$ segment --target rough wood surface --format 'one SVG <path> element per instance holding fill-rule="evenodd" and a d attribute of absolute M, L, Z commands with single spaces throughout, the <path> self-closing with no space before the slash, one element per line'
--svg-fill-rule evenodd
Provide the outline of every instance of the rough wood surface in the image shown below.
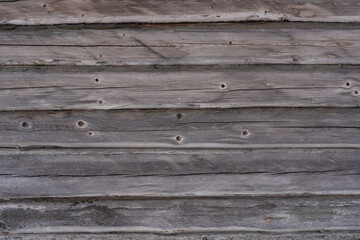
<path fill-rule="evenodd" d="M 228 196 L 268 196 L 279 195 L 283 196 L 320 195 L 360 195 L 360 186 L 357 184 L 360 180 L 358 170 L 352 170 L 340 172 L 306 172 L 283 174 L 255 173 L 233 174 L 205 174 L 166 176 L 168 175 L 123 176 L 57 176 L 16 177 L 8 176 L 0 176 L 0 188 L 3 190 L 0 193 L 0 198 L 5 199 L 37 198 L 42 197 L 46 198 L 51 197 L 74 197 L 78 196 L 85 197 L 107 196 L 130 197 L 152 197 L 156 196 L 163 197 Z"/>
<path fill-rule="evenodd" d="M 59 150 L 30 150 L 24 151 L 12 150 L 0 151 L 0 175 L 12 177 L 55 177 L 66 176 L 70 177 L 113 176 L 162 176 L 226 174 L 253 174 L 257 173 L 280 174 L 286 174 L 332 172 L 342 173 L 346 172 L 359 173 L 360 169 L 360 153 L 358 149 L 262 149 L 240 150 L 223 150 L 219 149 L 207 150 L 150 150 L 128 149 L 121 150 L 111 149 L 81 149 Z"/>
<path fill-rule="evenodd" d="M 161 196 L 165 197 L 182 196 L 256 196 L 289 195 L 293 196 L 306 195 L 334 195 L 338 194 L 359 195 L 360 191 L 359 185 L 354 183 L 359 182 L 359 150 L 345 149 L 312 149 L 244 150 L 240 151 L 230 150 L 208 150 L 204 151 L 194 150 L 181 151 L 177 150 L 168 151 L 150 150 L 128 150 L 118 151 L 114 150 L 83 149 L 79 150 L 35 150 L 23 152 L 13 151 L 2 151 L 0 155 L 0 163 L 2 167 L 0 171 L 0 199 L 52 197 L 96 196 L 145 197 Z"/>
<path fill-rule="evenodd" d="M 352 240 L 360 238 L 360 233 L 356 231 L 331 231 L 327 232 L 322 230 L 321 233 L 307 232 L 273 233 L 254 233 L 250 232 L 244 233 L 202 233 L 166 235 L 146 233 L 138 234 L 130 234 L 126 233 L 116 234 L 79 234 L 81 233 L 73 234 L 8 234 L 0 235 L 0 240 L 40 240 L 38 239 L 47 240 L 54 240 L 55 238 L 59 240 L 128 240 L 130 239 L 139 240 L 197 240 L 201 239 L 204 240 L 208 239 L 213 240 L 224 240 L 228 239 L 235 240 L 302 240 L 306 239 L 317 240 L 333 240 L 337 239 L 346 240 Z"/>
<path fill-rule="evenodd" d="M 265 1 L 195 0 L 126 0 L 122 1 L 68 0 L 0 0 L 0 240 L 71 239 L 105 240 L 124 239 L 222 240 L 227 239 L 256 240 L 319 240 L 360 239 L 360 86 L 360 29 L 360 5 L 357 0 L 269 0 Z"/>
<path fill-rule="evenodd" d="M 127 68 L 115 67 L 110 68 L 96 67 L 0 67 L 0 110 L 54 110 L 77 109 L 108 109 L 173 108 L 215 108 L 256 107 L 356 107 L 360 105 L 360 95 L 355 93 L 359 91 L 360 77 L 359 67 L 331 66 L 277 66 L 238 66 L 222 67 L 218 66 L 200 67 L 131 67 Z M 103 103 L 99 104 L 101 98 Z"/>
<path fill-rule="evenodd" d="M 290 198 L 223 198 L 183 199 L 109 200 L 87 199 L 80 201 L 76 199 L 62 200 L 32 201 L 16 201 L 0 203 L 1 230 L 15 234 L 28 233 L 101 233 L 111 232 L 116 233 L 157 233 L 161 234 L 182 233 L 230 232 L 251 233 L 262 232 L 273 233 L 326 231 L 330 229 L 360 231 L 360 201 L 358 197 L 340 197 Z"/>
<path fill-rule="evenodd" d="M 70 0 L 61 1 L 51 0 L 42 1 L 38 0 L 29 1 L 13 0 L 0 1 L 0 24 L 7 24 L 28 25 L 43 24 L 51 24 L 100 23 L 153 22 L 155 23 L 174 22 L 203 22 L 236 21 L 297 21 L 312 22 L 316 21 L 321 22 L 360 22 L 360 18 L 359 14 L 360 8 L 358 0 L 312 0 L 308 1 L 300 0 L 293 1 L 289 0 L 281 1 L 277 0 L 263 1 L 259 0 L 243 1 L 239 0 L 233 1 L 228 0 L 224 1 L 218 0 L 213 1 L 201 0 L 190 0 L 182 1 L 170 0 L 166 1 L 156 0 L 128 0 L 124 1 L 106 0 L 101 2 L 93 0 L 80 1 Z"/>
<path fill-rule="evenodd" d="M 0 116 L 0 147 L 15 148 L 62 147 L 73 148 L 86 147 L 97 148 L 101 147 L 142 148 L 269 148 L 308 147 L 317 148 L 321 147 L 350 148 L 360 147 L 358 140 L 360 131 L 359 124 L 360 111 L 356 108 L 311 108 L 245 108 L 243 109 L 213 110 L 141 110 L 133 111 L 129 110 L 95 111 L 41 111 L 3 112 Z"/>
<path fill-rule="evenodd" d="M 355 27 L 348 29 L 327 29 L 314 27 L 315 29 L 270 28 L 266 26 L 262 29 L 258 27 L 256 29 L 240 27 L 236 24 L 231 24 L 227 26 L 221 25 L 191 26 L 146 26 L 138 28 L 102 29 L 78 29 L 74 30 L 53 28 L 43 30 L 39 29 L 1 30 L 0 65 L 78 65 L 103 66 L 107 65 L 116 66 L 143 65 L 200 65 L 233 64 L 360 64 L 359 54 L 360 31 Z"/>

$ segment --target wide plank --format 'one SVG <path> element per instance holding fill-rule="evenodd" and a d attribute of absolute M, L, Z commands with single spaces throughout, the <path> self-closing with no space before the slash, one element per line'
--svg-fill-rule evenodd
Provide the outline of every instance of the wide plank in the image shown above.
<path fill-rule="evenodd" d="M 253 233 L 262 232 L 270 234 L 275 233 L 298 232 L 335 231 L 359 231 L 360 197 L 339 197 L 317 197 L 281 198 L 277 197 L 265 198 L 258 197 L 254 198 L 226 198 L 160 199 L 133 199 L 129 200 L 115 199 L 82 199 L 20 201 L 0 202 L 0 210 L 1 228 L 10 234 L 51 233 L 155 233 L 159 234 L 210 233 L 214 232 L 231 233 Z"/>
<path fill-rule="evenodd" d="M 63 24 L 86 23 L 126 23 L 130 22 L 145 23 L 151 22 L 156 23 L 183 22 L 216 22 L 239 21 L 292 21 L 315 22 L 360 22 L 359 12 L 360 8 L 357 0 L 312 0 L 308 1 L 300 0 L 293 1 L 289 0 L 282 1 L 274 0 L 267 1 L 257 0 L 248 1 L 234 0 L 227 0 L 223 1 L 219 0 L 212 1 L 202 0 L 190 0 L 182 1 L 170 0 L 166 1 L 154 0 L 127 0 L 123 1 L 107 0 L 101 2 L 93 0 L 80 1 L 70 0 L 61 1 L 51 0 L 42 1 L 38 0 L 29 1 L 11 0 L 0 1 L 0 24 L 32 25 L 41 24 Z"/>
<path fill-rule="evenodd" d="M 173 108 L 224 108 L 247 107 L 356 107 L 360 105 L 359 87 L 360 83 L 360 71 L 358 67 L 353 66 L 305 66 L 301 65 L 283 66 L 276 65 L 272 66 L 233 66 L 225 67 L 219 66 L 187 67 L 183 66 L 173 67 L 158 66 L 154 67 L 58 67 L 25 67 L 7 66 L 0 67 L 0 110 L 59 110 L 82 109 L 132 109 Z M 98 104 L 101 98 L 103 104 Z"/>
<path fill-rule="evenodd" d="M 356 26 L 345 29 L 324 28 L 315 24 L 313 29 L 304 29 L 300 26 L 292 28 L 288 24 L 285 28 L 268 26 L 260 27 L 254 27 L 250 25 L 240 26 L 236 24 L 214 24 L 205 26 L 201 25 L 147 26 L 135 28 L 97 29 L 28 28 L 16 30 L 0 30 L 0 65 L 66 65 L 89 66 L 127 66 L 160 65 L 205 65 L 228 64 L 360 64 L 360 52 L 359 48 L 360 32 Z"/>
<path fill-rule="evenodd" d="M 294 147 L 327 148 L 331 147 L 340 148 L 356 148 L 360 146 L 358 141 L 360 132 L 359 123 L 360 111 L 356 108 L 244 108 L 242 109 L 212 110 L 146 110 L 70 111 L 27 111 L 3 112 L 0 116 L 0 147 L 25 149 L 30 148 L 58 147 L 73 148 L 85 147 L 92 148 L 226 148 L 285 148 Z"/>
<path fill-rule="evenodd" d="M 291 196 L 314 195 L 320 196 L 327 195 L 339 195 L 360 196 L 360 188 L 358 182 L 360 182 L 360 176 L 357 170 L 349 170 L 351 171 L 336 172 L 312 173 L 306 172 L 302 173 L 278 174 L 261 173 L 229 174 L 224 173 L 216 174 L 204 174 L 169 176 L 68 176 L 47 176 L 25 177 L 0 176 L 0 199 L 34 199 L 39 198 L 115 196 L 124 198 L 139 197 L 191 197 L 200 196 L 204 197 L 219 196 L 225 196 L 229 197 L 240 196 Z"/>
<path fill-rule="evenodd" d="M 360 173 L 360 151 L 356 149 L 275 149 L 223 150 L 219 149 L 207 150 L 196 150 L 192 149 L 182 150 L 103 149 L 58 149 L 56 150 L 29 150 L 25 151 L 13 150 L 0 150 L 0 176 L 19 177 L 57 177 L 64 176 L 73 177 L 126 176 L 130 177 L 143 176 L 177 176 L 223 174 L 248 174 L 265 173 L 277 175 L 281 174 L 316 173 L 326 172 L 347 173 Z"/>

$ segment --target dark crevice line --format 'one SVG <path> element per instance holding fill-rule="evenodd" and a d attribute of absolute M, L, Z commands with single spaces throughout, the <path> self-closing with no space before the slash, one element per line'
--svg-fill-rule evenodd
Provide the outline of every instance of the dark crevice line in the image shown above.
<path fill-rule="evenodd" d="M 204 195 L 195 196 L 191 194 L 179 195 L 161 195 L 163 194 L 155 195 L 98 195 L 76 196 L 49 196 L 15 197 L 0 197 L 0 203 L 4 203 L 11 202 L 15 203 L 18 202 L 43 202 L 44 201 L 61 202 L 89 200 L 97 201 L 116 200 L 140 200 L 138 201 L 147 200 L 167 200 L 188 199 L 190 200 L 203 199 L 260 199 L 264 198 L 271 199 L 277 198 L 288 199 L 298 199 L 300 198 L 305 199 L 320 198 L 318 199 L 327 198 L 339 198 L 360 199 L 360 192 L 356 193 L 348 194 L 317 193 L 306 192 L 302 193 L 290 193 L 267 193 L 239 194 Z"/>
<path fill-rule="evenodd" d="M 198 67 L 210 67 L 206 64 L 180 63 L 175 64 L 171 63 L 164 63 L 160 61 L 159 63 L 144 64 L 132 65 L 126 64 L 119 65 L 115 63 L 107 64 L 103 65 L 99 64 L 91 65 L 76 65 L 75 59 L 72 63 L 62 64 L 53 64 L 47 63 L 39 64 L 41 63 L 31 64 L 18 63 L 6 64 L 0 63 L 0 68 L 5 67 L 71 67 L 75 68 L 80 67 L 109 67 L 109 68 L 113 67 L 126 68 L 131 67 L 135 68 L 148 67 L 167 67 L 176 66 L 193 67 L 197 66 Z M 242 65 L 243 67 L 264 66 L 264 65 L 269 66 L 273 66 L 271 65 L 278 66 L 278 65 L 291 66 L 295 65 L 302 66 L 306 66 L 308 67 L 314 65 L 309 63 L 305 64 L 300 63 L 296 64 L 290 63 L 278 63 L 280 62 L 273 63 L 256 62 L 252 63 L 220 63 L 216 66 L 234 65 L 238 65 L 236 66 Z M 331 63 L 333 64 L 327 63 L 319 63 L 315 66 L 322 66 L 320 65 L 337 67 L 341 66 L 356 67 L 360 65 L 359 63 Z M 38 61 L 42 59 L 37 60 L 32 61 Z M 290 57 L 289 60 L 290 62 Z"/>
<path fill-rule="evenodd" d="M 236 25 L 240 29 L 244 28 L 247 29 L 264 29 L 294 29 L 292 28 L 301 29 L 333 29 L 348 30 L 353 29 L 358 30 L 359 22 L 334 22 L 306 21 L 289 21 L 285 19 L 280 20 L 261 20 L 231 21 L 227 20 L 211 21 L 204 21 L 188 22 L 184 21 L 178 22 L 147 22 L 145 21 L 121 23 L 117 22 L 107 23 L 86 23 L 85 21 L 76 23 L 39 24 L 26 25 L 24 24 L 12 24 L 4 23 L 0 24 L 0 30 L 27 29 L 33 30 L 40 29 L 46 29 L 50 28 L 78 30 L 83 29 L 107 29 L 142 28 L 157 29 L 166 28 L 177 26 L 183 27 L 190 29 L 199 27 L 222 26 Z M 16 0 L 19 1 L 26 1 L 24 0 Z"/>
<path fill-rule="evenodd" d="M 4 44 L 0 44 L 0 46 L 9 47 L 58 47 L 81 48 L 85 47 L 89 48 L 94 47 L 94 48 L 99 47 L 112 47 L 131 48 L 135 48 L 144 47 L 153 52 L 154 50 L 148 48 L 172 48 L 184 46 L 189 45 L 200 45 L 219 46 L 217 45 L 223 46 L 227 46 L 232 47 L 230 46 L 252 47 L 259 47 L 263 48 L 265 47 L 263 43 L 255 44 L 239 44 L 233 43 L 230 45 L 226 42 L 222 43 L 204 43 L 184 42 L 172 43 L 174 44 L 154 45 L 146 44 L 137 39 L 137 42 L 142 43 L 138 45 L 130 44 L 88 44 L 90 45 L 81 44 L 77 45 L 73 44 L 19 44 L 10 44 L 12 43 Z M 279 47 L 324 47 L 331 48 L 331 47 L 338 48 L 342 48 L 337 45 L 325 45 L 327 44 L 322 45 L 300 44 L 269 44 L 265 46 L 272 47 L 272 46 Z M 351 47 L 357 47 L 356 46 Z M 340 41 L 342 40 L 337 40 Z M 322 41 L 317 41 L 320 42 Z M 326 43 L 328 42 L 323 42 Z M 169 58 L 164 58 L 167 59 Z"/>
<path fill-rule="evenodd" d="M 139 87 L 135 86 L 126 86 L 122 87 L 116 86 L 108 86 L 110 87 L 103 86 L 85 87 L 67 86 L 63 86 L 65 85 L 59 86 L 52 85 L 50 86 L 39 86 L 17 87 L 8 87 L 6 88 L 0 87 L 0 91 L 11 90 L 16 90 L 39 89 L 50 89 L 55 88 L 55 89 L 80 91 L 83 90 L 97 90 L 120 89 L 134 89 L 138 90 L 133 93 L 142 93 L 148 88 L 147 92 L 166 92 L 189 91 L 213 91 L 213 93 L 221 94 L 225 94 L 231 92 L 246 91 L 250 92 L 251 91 L 266 91 L 289 90 L 303 90 L 320 89 L 324 90 L 329 89 L 339 89 L 350 90 L 359 86 L 360 85 L 352 85 L 351 87 L 335 86 L 326 86 L 296 87 L 276 87 L 262 88 L 230 89 L 218 91 L 220 90 L 216 87 L 210 88 L 186 88 L 180 89 L 182 88 L 166 89 L 151 89 L 155 86 L 141 86 L 144 90 L 138 91 Z"/>
<path fill-rule="evenodd" d="M 38 112 L 42 113 L 51 112 L 69 112 L 73 111 L 96 112 L 103 112 L 101 111 L 110 112 L 115 112 L 144 111 L 174 112 L 179 111 L 185 111 L 189 112 L 194 111 L 222 111 L 237 110 L 241 111 L 243 109 L 284 109 L 282 110 L 288 109 L 294 111 L 297 109 L 306 110 L 310 110 L 310 111 L 319 109 L 326 110 L 324 109 L 353 110 L 360 110 L 360 102 L 358 106 L 342 105 L 316 106 L 275 106 L 271 105 L 255 106 L 223 107 L 215 106 L 217 107 L 201 107 L 197 106 L 198 104 L 189 105 L 188 107 L 179 107 L 175 106 L 170 108 L 168 107 L 165 108 L 161 107 L 148 107 L 138 108 L 140 107 L 126 108 L 121 107 L 119 108 L 100 108 L 96 109 L 78 108 L 74 108 L 68 109 L 60 107 L 45 109 L 24 109 L 0 110 L 0 113 L 30 112 Z M 227 103 L 223 105 L 228 105 Z"/>
<path fill-rule="evenodd" d="M 281 144 L 274 146 L 261 146 L 264 144 L 260 144 L 250 145 L 245 144 L 242 147 L 238 146 L 226 146 L 222 147 L 216 146 L 211 147 L 197 146 L 181 146 L 175 142 L 173 146 L 131 146 L 133 147 L 125 146 L 103 146 L 99 147 L 91 146 L 72 146 L 50 145 L 46 146 L 42 145 L 34 145 L 24 146 L 18 145 L 0 146 L 0 150 L 15 149 L 22 151 L 32 150 L 55 149 L 73 150 L 76 149 L 116 149 L 120 150 L 125 149 L 145 149 L 152 150 L 150 149 L 171 150 L 259 150 L 270 149 L 274 150 L 281 149 L 309 149 L 307 150 L 316 149 L 353 149 L 357 150 L 360 149 L 360 145 L 344 145 L 336 146 L 336 144 L 323 144 L 325 146 L 321 146 L 322 144 L 311 144 L 315 146 L 305 146 L 300 144 L 297 147 L 295 143 L 294 146 L 287 146 L 289 145 L 281 146 Z"/>
<path fill-rule="evenodd" d="M 107 230 L 106 226 L 101 230 L 93 230 L 87 229 L 80 230 L 72 229 L 71 231 L 67 231 L 61 228 L 56 231 L 56 227 L 53 227 L 52 230 L 46 230 L 43 232 L 39 232 L 39 229 L 34 230 L 34 232 L 29 231 L 29 229 L 22 233 L 20 229 L 14 233 L 9 232 L 10 236 L 25 235 L 51 235 L 55 236 L 59 234 L 78 234 L 92 234 L 100 236 L 100 234 L 155 234 L 161 236 L 186 236 L 190 234 L 233 234 L 231 233 L 243 234 L 247 233 L 250 234 L 254 233 L 263 234 L 273 234 L 316 233 L 331 234 L 343 232 L 349 233 L 350 232 L 354 233 L 356 232 L 360 232 L 360 227 L 345 227 L 311 228 L 307 229 L 302 228 L 294 229 L 279 229 L 273 230 L 257 228 L 252 228 L 240 227 L 237 230 L 236 227 L 230 227 L 208 228 L 210 229 L 202 228 L 197 229 L 195 228 L 190 228 L 168 229 L 164 228 L 154 229 L 148 229 L 148 230 L 140 228 L 137 230 L 134 229 L 130 231 L 115 227 L 111 227 Z"/>
<path fill-rule="evenodd" d="M 73 178 L 77 178 L 100 177 L 113 177 L 117 176 L 122 177 L 131 177 L 129 178 L 136 177 L 183 177 L 190 176 L 213 175 L 241 175 L 264 174 L 278 175 L 297 174 L 308 174 L 325 173 L 342 172 L 358 170 L 360 169 L 331 169 L 333 170 L 303 171 L 277 172 L 263 171 L 238 172 L 233 171 L 231 172 L 226 171 L 224 172 L 209 172 L 187 173 L 161 174 L 154 173 L 150 174 L 91 174 L 80 174 L 76 175 L 70 174 L 54 174 L 24 175 L 4 174 L 0 174 L 0 176 L 18 178 L 16 177 L 36 178 L 43 177 L 58 178 L 67 178 L 65 177 Z M 359 175 L 360 172 L 350 172 L 348 173 L 338 174 L 340 175 Z"/>

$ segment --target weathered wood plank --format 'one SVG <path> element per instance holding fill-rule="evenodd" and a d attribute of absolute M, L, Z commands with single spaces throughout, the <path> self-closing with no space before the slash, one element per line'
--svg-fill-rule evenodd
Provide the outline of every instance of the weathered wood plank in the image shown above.
<path fill-rule="evenodd" d="M 27 233 L 94 233 L 98 232 L 131 233 L 157 233 L 162 234 L 181 233 L 196 233 L 219 232 L 227 233 L 234 232 L 247 233 L 266 232 L 270 233 L 319 231 L 324 230 L 359 230 L 360 220 L 360 201 L 357 197 L 278 198 L 225 198 L 183 199 L 113 200 L 86 199 L 82 201 L 74 200 L 22 201 L 0 202 L 0 210 L 1 228 L 5 231 L 16 234 Z"/>
<path fill-rule="evenodd" d="M 290 196 L 313 195 L 360 195 L 360 189 L 359 185 L 360 177 L 358 170 L 348 170 L 350 171 L 328 172 L 305 172 L 282 174 L 258 173 L 253 173 L 235 174 L 231 173 L 207 174 L 160 175 L 118 176 L 107 175 L 103 176 L 48 176 L 24 177 L 0 176 L 1 199 L 43 198 L 60 197 L 88 197 L 107 196 L 130 197 L 187 197 L 202 196 L 206 197 L 215 196 Z"/>
<path fill-rule="evenodd" d="M 245 108 L 243 109 L 213 110 L 142 110 L 132 111 L 128 110 L 98 111 L 43 111 L 3 112 L 0 116 L 0 147 L 26 148 L 47 147 L 64 147 L 73 148 L 84 147 L 97 148 L 102 147 L 143 148 L 267 148 L 310 147 L 314 148 L 325 147 L 336 147 L 359 148 L 358 140 L 360 131 L 359 124 L 360 111 L 356 108 Z"/>
<path fill-rule="evenodd" d="M 71 67 L 0 67 L 0 110 L 36 110 L 81 109 L 112 109 L 187 108 L 204 108 L 261 107 L 322 107 L 356 107 L 360 105 L 359 87 L 360 83 L 360 71 L 357 67 L 331 66 L 275 66 L 237 66 L 223 67 L 217 66 L 205 67 L 133 67 L 127 68 L 79 67 L 75 69 Z M 97 103 L 100 99 L 104 100 L 102 104 Z"/>
<path fill-rule="evenodd" d="M 74 149 L 70 150 L 48 150 L 8 151 L 4 150 L 0 151 L 0 176 L 25 177 L 45 176 L 52 177 L 67 176 L 71 177 L 110 176 L 166 176 L 212 174 L 250 174 L 254 173 L 285 174 L 328 172 L 335 172 L 340 173 L 345 172 L 360 173 L 360 151 L 355 149 L 268 149 L 234 150 L 146 150 L 130 149 L 126 150 L 102 149 Z"/>
<path fill-rule="evenodd" d="M 251 25 L 246 28 L 231 24 L 224 29 L 224 24 L 219 25 L 195 26 L 147 26 L 136 29 L 122 28 L 118 29 L 76 30 L 50 28 L 45 30 L 39 29 L 1 30 L 0 65 L 88 65 L 92 66 L 105 65 L 118 66 L 141 65 L 174 65 L 178 64 L 191 65 L 228 64 L 360 64 L 359 55 L 360 31 L 356 28 L 343 30 L 339 29 L 305 29 L 277 28 L 251 29 Z"/>
<path fill-rule="evenodd" d="M 360 8 L 357 0 L 314 0 L 306 1 L 302 0 L 290 1 L 291 0 L 281 1 L 276 0 L 266 1 L 257 0 L 249 1 L 232 1 L 228 0 L 224 1 L 188 0 L 184 1 L 134 0 L 119 1 L 107 0 L 99 2 L 94 0 L 80 1 L 71 0 L 61 1 L 52 0 L 42 1 L 38 0 L 28 1 L 21 1 L 12 0 L 8 1 L 0 1 L 1 6 L 0 11 L 0 24 L 7 24 L 28 25 L 43 24 L 96 23 L 103 23 L 152 22 L 156 23 L 171 22 L 199 22 L 254 21 L 282 21 L 286 20 L 290 21 L 319 22 L 360 22 L 359 12 Z"/>
<path fill-rule="evenodd" d="M 129 240 L 127 239 L 140 240 L 197 240 L 201 239 L 222 240 L 226 239 L 239 240 L 254 240 L 252 239 L 261 240 L 302 240 L 306 239 L 317 240 L 336 240 L 334 239 L 351 240 L 357 239 L 360 237 L 360 233 L 352 231 L 328 231 L 330 232 L 321 231 L 321 233 L 296 232 L 286 233 L 254 233 L 250 232 L 244 233 L 217 233 L 213 232 L 209 233 L 186 234 L 166 235 L 153 234 L 149 233 L 137 234 L 130 234 L 126 233 L 116 234 L 79 234 L 81 233 L 73 234 L 13 234 L 7 235 L 9 234 L 0 235 L 0 239 L 5 240 L 37 240 L 41 239 L 46 240 L 54 240 L 54 237 L 59 240 Z"/>

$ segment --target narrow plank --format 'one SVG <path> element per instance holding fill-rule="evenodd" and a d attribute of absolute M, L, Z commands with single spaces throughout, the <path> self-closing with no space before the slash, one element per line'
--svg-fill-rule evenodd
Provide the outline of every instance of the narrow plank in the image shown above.
<path fill-rule="evenodd" d="M 281 66 L 239 66 L 167 67 L 104 67 L 47 67 L 0 67 L 0 111 L 21 110 L 56 110 L 79 109 L 139 109 L 162 108 L 224 108 L 247 107 L 354 107 L 360 106 L 359 92 L 360 78 L 360 71 L 358 67 L 344 66 Z M 102 99 L 103 103 L 99 105 L 98 100 Z"/>
<path fill-rule="evenodd" d="M 290 1 L 291 0 L 281 1 L 274 0 L 268 1 L 239 1 L 241 0 L 232 1 L 228 0 L 224 1 L 189 0 L 183 1 L 169 0 L 171 1 L 144 0 L 140 1 L 134 0 L 119 1 L 107 0 L 99 2 L 94 0 L 82 1 L 69 0 L 63 1 L 49 0 L 45 1 L 35 0 L 30 2 L 26 1 L 6 0 L 8 1 L 0 1 L 1 6 L 0 11 L 0 24 L 7 24 L 25 25 L 48 24 L 100 23 L 152 22 L 156 23 L 173 22 L 192 22 L 247 21 L 280 21 L 327 22 L 360 22 L 359 12 L 360 10 L 357 0 L 336 0 L 332 1 L 324 0 L 314 0 L 306 1 L 302 0 Z"/>
<path fill-rule="evenodd" d="M 185 150 L 152 150 L 130 149 L 119 150 L 111 149 L 83 149 L 59 150 L 42 150 L 14 151 L 4 150 L 0 151 L 0 176 L 23 177 L 52 177 L 67 176 L 71 177 L 126 176 L 130 177 L 143 176 L 163 176 L 196 175 L 227 174 L 253 174 L 257 173 L 280 174 L 287 174 L 329 172 L 344 173 L 359 173 L 360 167 L 359 149 L 263 149 L 241 150 Z"/>
<path fill-rule="evenodd" d="M 95 176 L 48 176 L 24 177 L 0 176 L 1 199 L 19 199 L 77 197 L 88 197 L 115 196 L 123 198 L 164 197 L 191 197 L 200 196 L 204 197 L 219 196 L 233 197 L 238 196 L 292 196 L 313 195 L 318 196 L 339 195 L 360 196 L 360 188 L 358 184 L 353 184 L 360 181 L 360 175 L 357 168 L 354 170 L 343 171 L 315 172 L 305 172 L 281 174 L 261 173 L 243 173 L 238 174 L 230 173 L 206 174 L 160 175 L 119 176 L 115 175 Z"/>
<path fill-rule="evenodd" d="M 358 121 L 360 113 L 357 108 L 245 108 L 243 109 L 213 110 L 141 110 L 133 111 L 129 110 L 97 111 L 39 111 L 3 112 L 0 116 L 0 147 L 13 148 L 63 147 L 70 148 L 86 147 L 93 148 L 202 148 L 273 148 L 306 147 L 319 148 L 323 147 L 348 148 L 359 148 L 358 138 L 360 130 Z"/>
<path fill-rule="evenodd" d="M 314 25 L 314 29 L 271 28 L 267 27 L 253 29 L 251 25 L 240 27 L 236 24 L 214 24 L 216 25 L 184 26 L 146 26 L 134 29 L 128 28 L 106 29 L 63 29 L 59 28 L 6 30 L 1 30 L 0 65 L 57 65 L 100 66 L 176 65 L 255 64 L 360 64 L 359 56 L 360 52 L 359 48 L 360 32 L 356 26 L 346 29 L 328 29 Z"/>
<path fill-rule="evenodd" d="M 217 240 L 229 239 L 236 240 L 248 240 L 252 239 L 263 240 L 301 240 L 305 239 L 320 240 L 335 240 L 333 239 L 351 240 L 358 239 L 360 235 L 358 232 L 345 231 L 327 232 L 322 231 L 322 233 L 310 233 L 306 232 L 300 233 L 281 233 L 283 234 L 275 233 L 222 233 L 203 233 L 179 235 L 170 235 L 148 234 L 130 234 L 126 233 L 116 234 L 58 234 L 20 234 L 0 235 L 0 240 L 36 240 L 40 239 L 47 240 L 53 240 L 55 236 L 56 239 L 63 240 L 125 240 L 131 239 L 138 240 L 142 240 L 146 239 L 151 240 L 197 240 L 201 239 L 206 240 L 206 239 Z"/>
<path fill-rule="evenodd" d="M 216 199 L 212 198 L 198 199 L 188 199 L 110 200 L 87 199 L 80 201 L 75 199 L 63 200 L 33 201 L 16 201 L 0 203 L 0 216 L 3 230 L 14 234 L 35 233 L 99 233 L 103 232 L 126 233 L 153 233 L 164 234 L 205 233 L 218 232 L 229 233 L 233 232 L 246 233 L 268 232 L 269 233 L 306 232 L 346 230 L 359 231 L 360 222 L 359 217 L 360 201 L 358 197 L 327 197 L 305 198 L 240 198 Z"/>

